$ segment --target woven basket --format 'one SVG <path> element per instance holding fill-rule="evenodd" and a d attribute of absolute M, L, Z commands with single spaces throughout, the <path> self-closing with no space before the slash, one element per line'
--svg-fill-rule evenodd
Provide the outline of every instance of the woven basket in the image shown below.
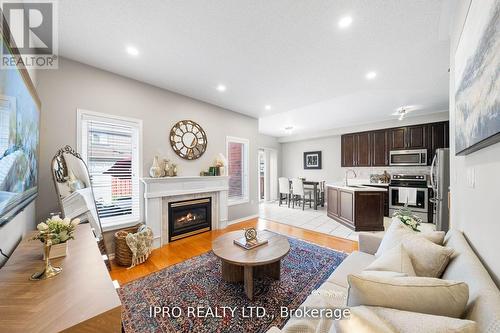
<path fill-rule="evenodd" d="M 132 252 L 126 242 L 126 236 L 130 233 L 137 233 L 138 229 L 141 224 L 131 227 L 123 229 L 115 233 L 114 237 L 115 251 L 115 256 L 114 258 L 117 265 L 124 266 L 130 266 L 132 262 Z"/>

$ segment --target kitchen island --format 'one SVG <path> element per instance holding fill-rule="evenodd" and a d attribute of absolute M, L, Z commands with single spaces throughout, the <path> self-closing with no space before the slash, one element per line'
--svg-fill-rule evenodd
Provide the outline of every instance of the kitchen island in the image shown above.
<path fill-rule="evenodd" d="M 387 189 L 378 187 L 374 187 L 359 185 L 349 185 L 327 184 L 327 215 L 331 218 L 355 231 L 383 231 L 384 227 L 383 223 L 384 219 L 384 197 Z"/>

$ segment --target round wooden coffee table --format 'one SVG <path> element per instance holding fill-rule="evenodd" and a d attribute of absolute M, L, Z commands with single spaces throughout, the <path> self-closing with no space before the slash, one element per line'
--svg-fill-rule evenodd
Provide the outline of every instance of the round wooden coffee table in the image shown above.
<path fill-rule="evenodd" d="M 240 230 L 227 233 L 213 241 L 212 246 L 214 254 L 222 260 L 222 275 L 224 280 L 228 282 L 239 282 L 244 281 L 244 288 L 247 296 L 251 301 L 253 298 L 253 281 L 254 277 L 259 277 L 268 276 L 278 280 L 280 279 L 281 259 L 288 254 L 290 250 L 290 246 L 287 238 L 281 235 L 265 230 L 258 231 L 258 239 L 267 239 L 268 243 L 249 250 L 244 249 L 233 242 L 236 239 L 244 237 L 244 231 Z"/>

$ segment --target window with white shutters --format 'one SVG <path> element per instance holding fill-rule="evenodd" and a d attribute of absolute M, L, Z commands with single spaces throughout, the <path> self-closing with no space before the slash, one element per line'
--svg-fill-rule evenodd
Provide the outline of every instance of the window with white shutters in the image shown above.
<path fill-rule="evenodd" d="M 88 166 L 99 216 L 103 227 L 132 223 L 140 221 L 140 195 L 139 191 L 141 126 L 141 120 L 128 119 L 79 110 L 79 127 L 80 134 L 79 147 L 82 157 Z"/>
<path fill-rule="evenodd" d="M 246 139 L 231 137 L 227 137 L 226 144 L 227 153 L 229 184 L 228 200 L 230 205 L 245 203 L 249 201 L 248 174 L 248 168 L 249 160 L 248 162 L 249 141 Z"/>

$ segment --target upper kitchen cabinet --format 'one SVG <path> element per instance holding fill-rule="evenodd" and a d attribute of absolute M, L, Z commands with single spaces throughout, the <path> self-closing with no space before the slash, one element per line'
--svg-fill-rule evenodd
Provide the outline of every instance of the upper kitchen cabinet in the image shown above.
<path fill-rule="evenodd" d="M 417 125 L 415 126 L 403 127 L 399 128 L 389 129 L 390 145 L 390 150 L 396 150 L 419 149 L 427 149 L 427 125 Z"/>
<path fill-rule="evenodd" d="M 343 135 L 341 139 L 341 154 L 342 156 L 341 161 L 342 167 L 351 167 L 355 166 L 355 135 L 353 134 L 346 134 L 348 135 Z"/>
<path fill-rule="evenodd" d="M 446 121 L 437 123 L 425 124 L 394 128 L 365 132 L 346 134 L 342 136 L 342 167 L 387 166 L 389 165 L 389 154 L 391 150 L 402 150 L 427 149 L 428 153 L 428 165 L 430 165 L 436 149 L 449 147 L 449 123 Z"/>
<path fill-rule="evenodd" d="M 372 134 L 371 132 L 360 133 L 355 135 L 356 148 L 355 149 L 355 166 L 371 166 L 371 154 L 372 146 L 371 142 Z"/>
<path fill-rule="evenodd" d="M 390 150 L 401 150 L 406 149 L 407 142 L 406 135 L 406 130 L 403 126 L 402 128 L 396 128 L 390 129 L 388 130 L 390 142 Z"/>
<path fill-rule="evenodd" d="M 428 134 L 428 143 L 429 141 L 428 148 L 428 164 L 431 164 L 435 153 L 436 149 L 441 148 L 449 148 L 449 122 L 441 122 L 439 123 L 433 123 L 429 125 Z"/>
<path fill-rule="evenodd" d="M 427 130 L 428 126 L 426 125 L 416 125 L 418 126 L 414 126 L 406 127 L 407 137 L 407 143 L 406 147 L 409 149 L 426 149 L 427 147 Z"/>
<path fill-rule="evenodd" d="M 388 131 L 384 130 L 380 131 L 376 131 L 372 132 L 372 140 L 371 161 L 371 166 L 385 166 L 389 164 L 388 157 Z"/>

